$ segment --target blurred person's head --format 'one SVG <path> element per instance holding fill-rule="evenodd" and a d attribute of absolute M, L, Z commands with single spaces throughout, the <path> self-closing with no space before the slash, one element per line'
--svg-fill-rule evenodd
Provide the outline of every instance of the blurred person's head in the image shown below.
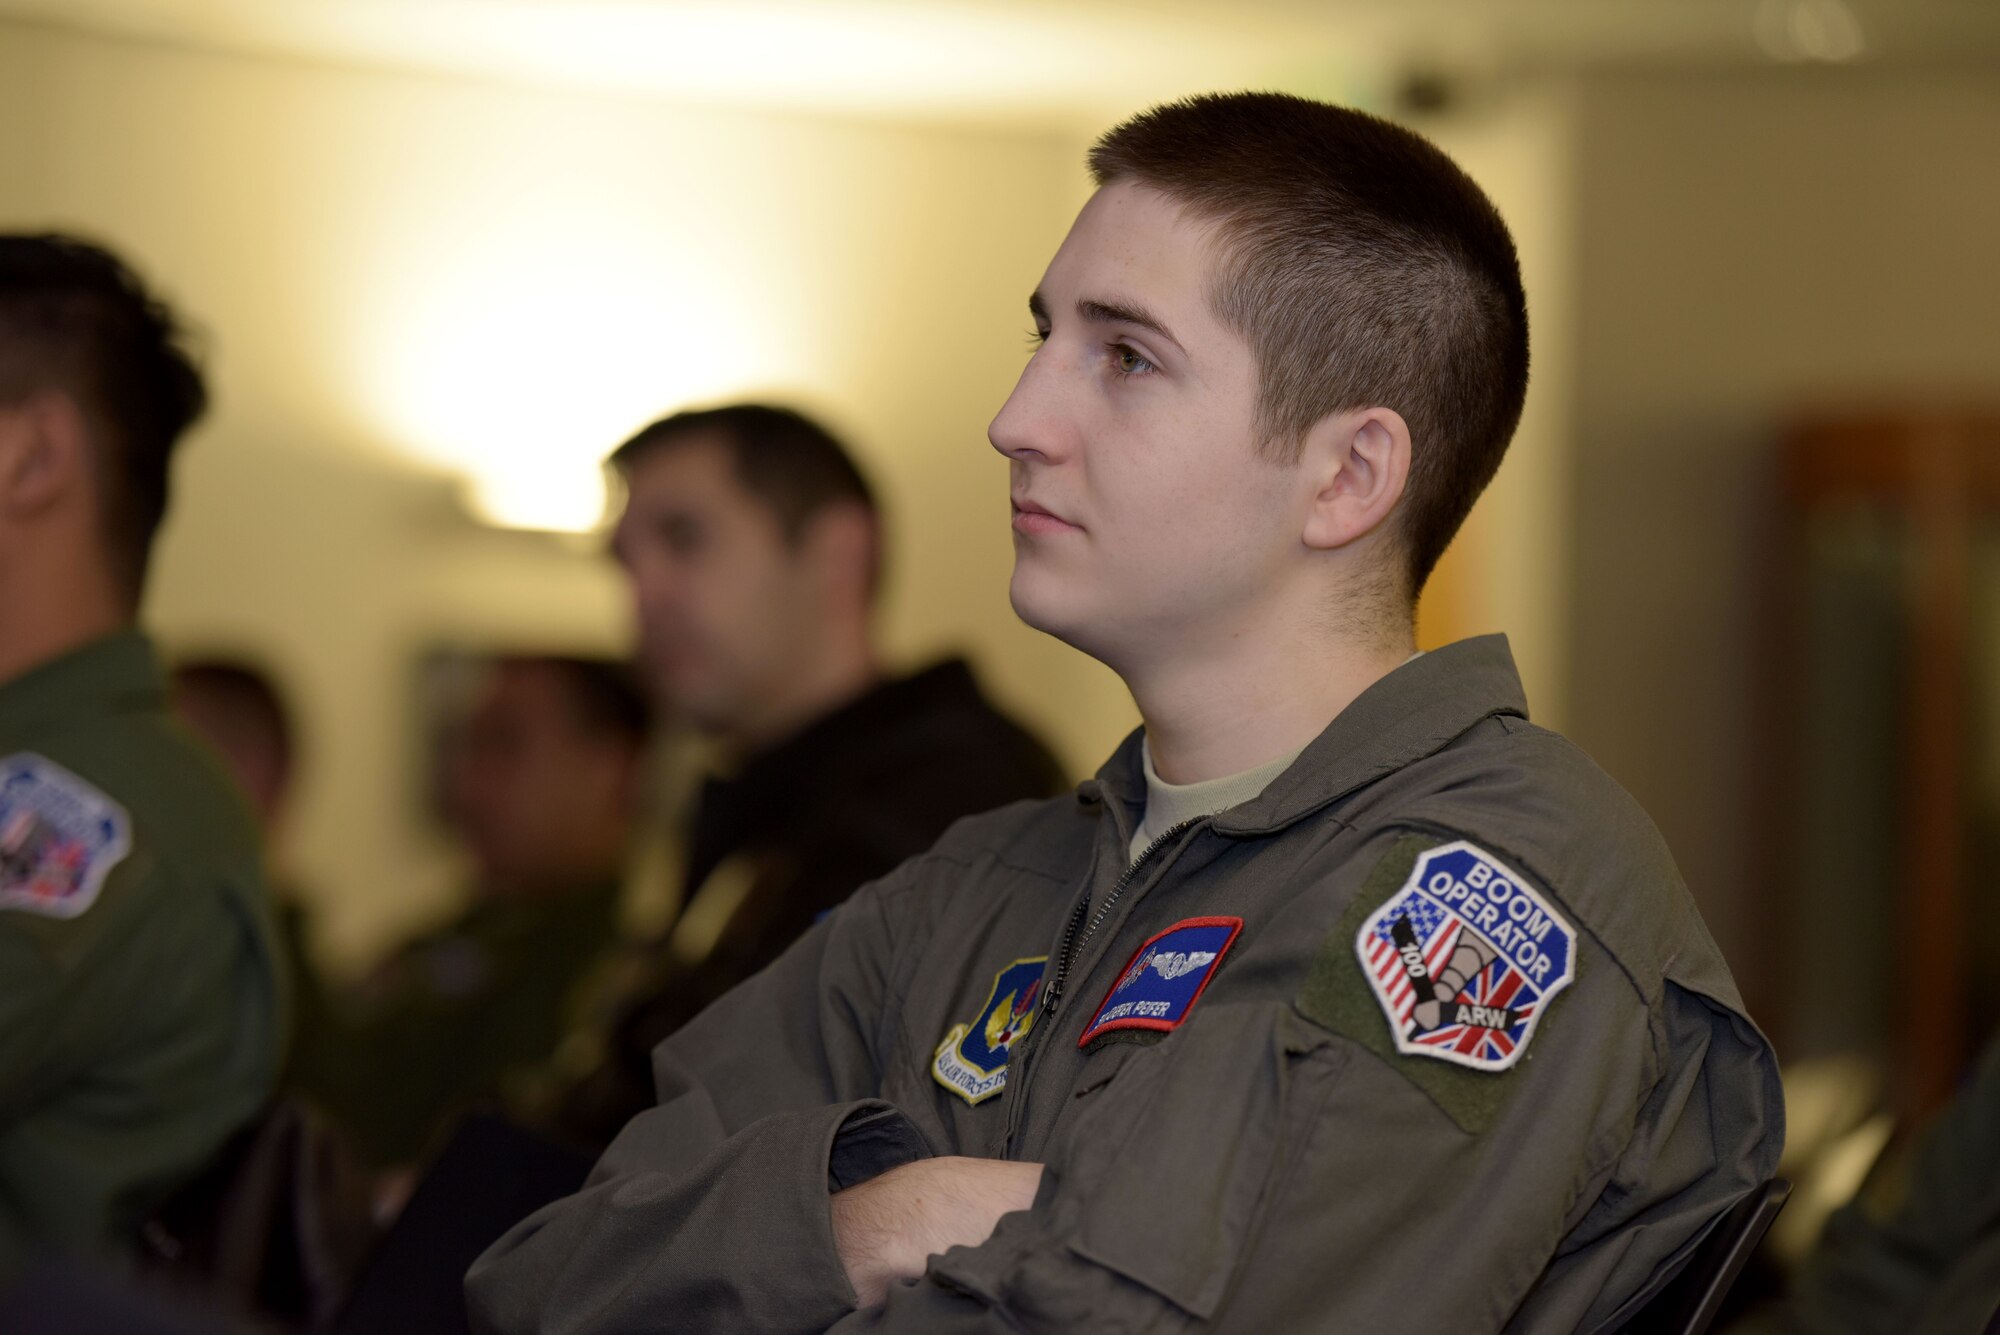
<path fill-rule="evenodd" d="M 649 716 L 644 697 L 622 666 L 592 660 L 561 657 L 515 656 L 496 660 L 448 751 L 443 778 L 445 817 L 471 853 L 480 890 L 489 895 L 512 896 L 575 890 L 618 873 L 624 860 L 641 788 Z"/>
<path fill-rule="evenodd" d="M 1040 343 L 989 435 L 1011 462 L 1017 557 L 1011 595 L 1021 617 L 1123 670 L 1283 628 L 1306 645 L 1332 637 L 1407 652 L 1417 594 L 1500 461 L 1521 413 L 1528 376 L 1525 302 L 1512 240 L 1494 207 L 1462 171 L 1423 137 L 1371 116 L 1284 95 L 1207 96 L 1152 109 L 1105 134 L 1088 158 L 1097 185 L 1030 302 Z"/>
<path fill-rule="evenodd" d="M 870 623 L 881 558 L 881 525 L 870 490 L 850 455 L 824 427 L 788 408 L 746 404 L 674 414 L 641 430 L 610 457 L 625 483 L 626 503 L 614 537 L 613 552 L 630 578 L 646 674 L 663 705 L 704 731 L 749 750 L 770 745 L 867 687 L 876 673 Z"/>
<path fill-rule="evenodd" d="M 290 712 L 270 675 L 255 665 L 232 659 L 197 659 L 180 662 L 169 675 L 173 711 L 217 752 L 250 801 L 267 841 L 273 837 L 281 820 L 291 788 L 294 756 L 294 732 Z"/>
<path fill-rule="evenodd" d="M 206 407 L 206 390 L 173 315 L 114 254 L 88 243 L 60 235 L 0 235 L 0 651 L 15 670 L 32 664 L 26 653 L 63 648 L 132 620 L 142 593 L 153 540 L 167 508 L 171 455 L 179 439 Z"/>

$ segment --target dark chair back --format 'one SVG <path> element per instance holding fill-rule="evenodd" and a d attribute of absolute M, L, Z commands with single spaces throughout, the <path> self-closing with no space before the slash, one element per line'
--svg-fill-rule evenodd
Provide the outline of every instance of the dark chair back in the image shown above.
<path fill-rule="evenodd" d="M 1724 1214 L 1683 1267 L 1621 1331 L 1621 1335 L 1705 1335 L 1741 1272 L 1788 1199 L 1792 1184 L 1781 1177 L 1767 1181 Z"/>
<path fill-rule="evenodd" d="M 350 1303 L 335 1324 L 336 1335 L 460 1335 L 468 1329 L 463 1297 L 463 1277 L 473 1261 L 508 1229 L 543 1205 L 581 1189 L 596 1156 L 548 1139 L 489 1113 L 465 1118 L 437 1156 L 383 1242 L 365 1266 Z"/>
<path fill-rule="evenodd" d="M 257 1317 L 277 1319 L 308 1330 L 325 1329 L 344 1302 L 361 1261 L 375 1241 L 366 1171 L 357 1155 L 328 1120 L 306 1101 L 287 1094 L 278 1096 L 259 1119 L 225 1146 L 204 1176 L 180 1192 L 141 1231 L 141 1270 L 156 1284 Z"/>

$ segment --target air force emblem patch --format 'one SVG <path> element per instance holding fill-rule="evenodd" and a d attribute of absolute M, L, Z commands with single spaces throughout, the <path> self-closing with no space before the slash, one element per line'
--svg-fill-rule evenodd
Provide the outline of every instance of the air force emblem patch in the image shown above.
<path fill-rule="evenodd" d="M 1521 1057 L 1551 999 L 1575 977 L 1576 930 L 1518 874 L 1470 842 L 1458 841 L 1421 854 L 1404 886 L 1363 922 L 1356 943 L 1362 969 L 1386 1016 L 1397 1050 L 1487 1072 L 1509 1069 Z"/>
<path fill-rule="evenodd" d="M 1236 917 L 1208 917 L 1183 920 L 1144 943 L 1134 955 L 1077 1042 L 1081 1048 L 1108 1031 L 1136 1029 L 1171 1031 L 1184 1022 L 1242 927 L 1243 919 Z"/>
<path fill-rule="evenodd" d="M 0 910 L 19 910 L 61 919 L 75 918 L 92 906 L 110 870 L 127 855 L 130 845 L 129 821 L 125 810 L 84 780 L 37 754 L 19 753 L 0 760 Z"/>
<path fill-rule="evenodd" d="M 970 1104 L 977 1104 L 1000 1093 L 1005 1083 L 1008 1054 L 1012 1046 L 1029 1032 L 1034 1022 L 1046 957 L 1017 960 L 995 975 L 993 987 L 974 1022 L 952 1026 L 934 1054 L 932 1078 Z"/>

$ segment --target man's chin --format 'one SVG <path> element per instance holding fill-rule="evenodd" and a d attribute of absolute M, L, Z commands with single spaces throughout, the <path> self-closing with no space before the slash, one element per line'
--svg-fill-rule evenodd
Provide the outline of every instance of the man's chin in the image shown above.
<path fill-rule="evenodd" d="M 1080 605 L 1080 599 L 1061 597 L 1062 591 L 1039 586 L 1042 581 L 1024 580 L 1018 566 L 1010 588 L 1010 602 L 1018 618 L 1029 627 L 1055 638 L 1092 657 L 1102 659 L 1101 646 L 1092 631 L 1101 628 L 1101 620 L 1088 615 Z"/>

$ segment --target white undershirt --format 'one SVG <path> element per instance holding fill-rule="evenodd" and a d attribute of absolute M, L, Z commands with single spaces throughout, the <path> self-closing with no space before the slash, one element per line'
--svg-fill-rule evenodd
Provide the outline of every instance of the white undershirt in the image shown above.
<path fill-rule="evenodd" d="M 1147 793 L 1145 812 L 1128 848 L 1128 861 L 1134 862 L 1163 834 L 1183 822 L 1209 816 L 1254 799 L 1304 751 L 1304 747 L 1244 772 L 1188 784 L 1170 784 L 1161 778 L 1152 763 L 1149 739 L 1142 738 L 1142 764 Z M 1424 655 L 1421 649 L 1405 660 L 1402 666 Z"/>
<path fill-rule="evenodd" d="M 1147 794 L 1145 813 L 1132 838 L 1128 852 L 1129 861 L 1135 861 L 1158 837 L 1181 823 L 1213 814 L 1254 799 L 1297 758 L 1304 747 L 1257 767 L 1235 774 L 1188 784 L 1170 784 L 1160 777 L 1152 762 L 1149 743 L 1142 738 L 1142 762 Z"/>

